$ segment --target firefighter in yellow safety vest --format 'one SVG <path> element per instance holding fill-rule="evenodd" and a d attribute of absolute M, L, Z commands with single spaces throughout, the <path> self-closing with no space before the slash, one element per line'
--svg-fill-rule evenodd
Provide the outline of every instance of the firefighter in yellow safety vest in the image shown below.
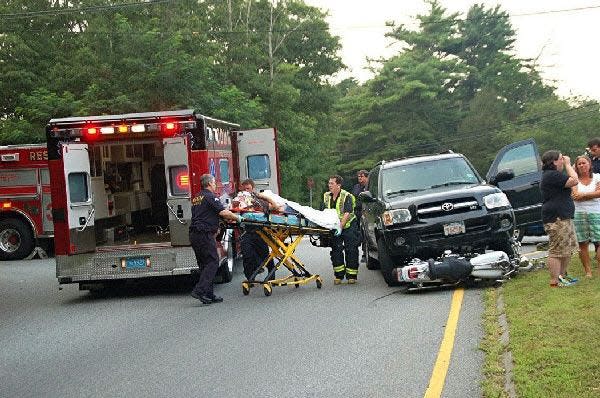
<path fill-rule="evenodd" d="M 358 232 L 357 221 L 354 211 L 356 198 L 351 194 L 341 188 L 343 180 L 341 176 L 334 175 L 329 178 L 328 185 L 329 191 L 324 193 L 322 209 L 335 209 L 340 219 L 341 234 L 332 238 L 332 242 L 330 255 L 333 267 L 334 275 L 334 284 L 339 285 L 346 278 L 349 284 L 354 284 L 357 280 L 359 263 L 358 260 L 359 253 L 358 248 L 360 242 Z"/>

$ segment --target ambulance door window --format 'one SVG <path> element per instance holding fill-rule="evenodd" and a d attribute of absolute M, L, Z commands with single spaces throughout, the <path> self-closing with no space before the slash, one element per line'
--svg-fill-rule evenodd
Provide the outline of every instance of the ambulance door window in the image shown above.
<path fill-rule="evenodd" d="M 220 179 L 222 184 L 228 184 L 230 180 L 229 171 L 229 163 L 228 159 L 220 159 L 219 162 L 219 167 Z"/>
<path fill-rule="evenodd" d="M 70 198 L 71 203 L 80 203 L 87 202 L 89 199 L 88 183 L 87 178 L 87 174 L 79 172 L 80 173 L 71 173 L 68 175 L 68 179 Z"/>
<path fill-rule="evenodd" d="M 189 175 L 187 166 L 183 165 L 173 166 L 169 167 L 169 183 L 172 196 L 184 196 L 188 195 L 189 191 Z"/>
<path fill-rule="evenodd" d="M 247 161 L 248 177 L 254 180 L 258 180 L 267 179 L 271 177 L 271 173 L 269 157 L 267 154 L 262 154 L 258 155 L 252 155 L 247 157 Z"/>

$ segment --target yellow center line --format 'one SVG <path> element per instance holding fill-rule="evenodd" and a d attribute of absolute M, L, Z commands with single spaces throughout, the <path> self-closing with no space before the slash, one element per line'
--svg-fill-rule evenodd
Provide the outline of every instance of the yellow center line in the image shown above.
<path fill-rule="evenodd" d="M 453 348 L 457 325 L 465 289 L 459 288 L 453 292 L 452 300 L 444 335 L 433 370 L 428 387 L 425 393 L 425 398 L 435 398 L 440 397 L 444 386 L 447 373 Z"/>

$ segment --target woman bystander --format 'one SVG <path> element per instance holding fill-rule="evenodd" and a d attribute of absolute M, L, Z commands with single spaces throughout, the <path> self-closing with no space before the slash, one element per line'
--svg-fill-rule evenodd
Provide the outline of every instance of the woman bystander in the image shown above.
<path fill-rule="evenodd" d="M 591 165 L 591 161 L 589 157 L 583 155 L 577 157 L 575 161 L 575 170 L 578 177 L 579 183 L 572 188 L 572 197 L 575 205 L 574 222 L 577 239 L 579 246 L 579 256 L 587 277 L 592 277 L 591 262 L 589 251 L 589 242 L 594 243 L 597 263 L 600 265 L 600 253 L 598 249 L 598 245 L 600 241 L 600 174 L 593 174 Z"/>
<path fill-rule="evenodd" d="M 549 150 L 542 155 L 542 168 L 543 172 L 540 186 L 543 200 L 542 211 L 542 220 L 544 224 L 544 228 L 549 237 L 549 244 L 547 265 L 549 269 L 551 278 L 550 287 L 568 286 L 572 283 L 566 276 L 568 265 L 572 255 L 576 251 L 578 246 L 576 240 L 573 223 L 574 209 L 574 202 L 571 196 L 571 187 L 577 185 L 578 181 L 577 175 L 570 163 L 570 158 L 555 150 Z M 564 167 L 566 175 L 562 173 Z"/>

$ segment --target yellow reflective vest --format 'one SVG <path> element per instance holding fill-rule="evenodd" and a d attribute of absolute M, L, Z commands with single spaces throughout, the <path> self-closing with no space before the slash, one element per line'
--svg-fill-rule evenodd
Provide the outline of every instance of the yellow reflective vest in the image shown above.
<path fill-rule="evenodd" d="M 352 194 L 348 192 L 343 189 L 341 189 L 338 199 L 336 203 L 336 211 L 340 220 L 344 213 L 343 207 L 347 196 L 349 195 L 352 200 L 352 211 L 345 224 L 342 229 L 345 229 L 349 227 L 351 223 L 356 217 L 354 213 L 355 203 L 356 199 Z M 324 201 L 324 208 L 329 209 L 330 207 L 332 193 L 328 191 L 324 193 L 323 199 Z"/>

